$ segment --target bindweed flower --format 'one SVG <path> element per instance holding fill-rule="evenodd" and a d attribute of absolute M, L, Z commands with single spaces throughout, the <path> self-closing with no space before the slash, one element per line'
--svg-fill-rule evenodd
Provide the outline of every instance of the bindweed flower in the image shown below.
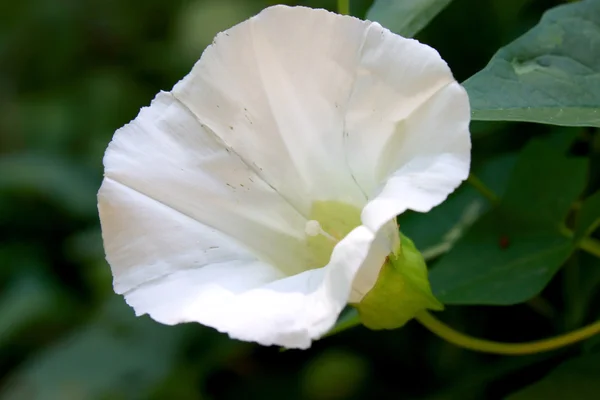
<path fill-rule="evenodd" d="M 238 339 L 304 349 L 330 329 L 347 303 L 356 305 L 366 325 L 376 328 L 399 326 L 421 309 L 441 306 L 431 294 L 424 262 L 410 241 L 400 237 L 395 217 L 407 210 L 426 212 L 443 201 L 467 176 L 470 162 L 469 105 L 467 96 L 435 49 L 396 35 L 376 23 L 302 7 L 274 6 L 218 35 L 187 76 L 169 92 L 160 92 L 149 107 L 142 109 L 136 119 L 116 132 L 104 158 L 105 177 L 98 195 L 105 251 L 114 277 L 114 288 L 137 311 L 165 324 L 199 322 Z M 394 310 L 406 315 L 394 322 Z"/>

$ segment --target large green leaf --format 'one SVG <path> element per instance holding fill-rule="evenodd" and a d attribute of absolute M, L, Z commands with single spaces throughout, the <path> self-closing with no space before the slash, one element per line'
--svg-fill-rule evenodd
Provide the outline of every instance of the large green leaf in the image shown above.
<path fill-rule="evenodd" d="M 555 231 L 528 232 L 525 225 L 512 225 L 506 223 L 506 216 L 496 210 L 481 219 L 431 271 L 430 278 L 434 293 L 439 300 L 446 304 L 477 304 L 508 305 L 525 301 L 540 292 L 572 252 L 573 248 L 572 242 Z"/>
<path fill-rule="evenodd" d="M 502 208 L 513 217 L 527 224 L 529 230 L 533 227 L 548 228 L 558 228 L 565 219 L 572 204 L 582 192 L 586 184 L 588 159 L 565 156 L 562 148 L 556 146 L 556 142 L 533 140 L 522 150 L 508 185 L 507 191 L 502 200 Z"/>
<path fill-rule="evenodd" d="M 378 22 L 392 31 L 404 37 L 412 37 L 422 29 L 440 12 L 453 0 L 375 0 L 372 6 L 367 13 L 367 19 Z"/>
<path fill-rule="evenodd" d="M 464 83 L 471 101 L 473 120 L 494 120 L 525 121 L 570 126 L 600 126 L 600 0 L 587 0 L 557 7 L 545 13 L 539 24 L 522 36 L 496 53 L 487 66 Z"/>
<path fill-rule="evenodd" d="M 595 353 L 566 361 L 541 380 L 528 387 L 509 396 L 506 400 L 536 400 L 540 399 L 549 400 L 562 400 L 566 399 L 589 400 L 596 400 L 600 395 L 600 353 Z"/>
<path fill-rule="evenodd" d="M 480 219 L 456 245 L 431 271 L 430 278 L 435 295 L 445 304 L 495 304 L 502 305 L 519 303 L 527 300 L 541 291 L 576 247 L 574 242 L 561 233 L 561 225 L 571 204 L 582 191 L 586 182 L 587 161 L 564 156 L 561 151 L 545 142 L 533 140 L 521 153 L 511 177 L 506 193 L 499 206 Z"/>

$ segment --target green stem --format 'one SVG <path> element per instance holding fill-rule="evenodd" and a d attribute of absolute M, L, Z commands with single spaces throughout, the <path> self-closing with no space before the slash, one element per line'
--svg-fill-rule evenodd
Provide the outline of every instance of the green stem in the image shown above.
<path fill-rule="evenodd" d="M 426 311 L 416 316 L 416 318 L 419 322 L 430 331 L 446 341 L 463 348 L 475 351 L 494 354 L 507 355 L 522 355 L 539 353 L 554 350 L 582 341 L 600 333 L 600 320 L 589 325 L 565 334 L 560 335 L 547 339 L 522 343 L 505 343 L 486 340 L 475 338 L 455 330 L 442 322 Z"/>
<path fill-rule="evenodd" d="M 338 13 L 342 15 L 350 15 L 350 11 L 349 0 L 338 0 L 337 3 L 337 5 Z"/>
<path fill-rule="evenodd" d="M 580 249 L 585 251 L 595 256 L 600 258 L 600 241 L 588 236 L 589 237 L 584 237 L 580 239 L 577 244 Z M 570 229 L 564 226 L 560 226 L 560 233 L 564 236 L 571 239 L 574 237 L 574 232 Z"/>
<path fill-rule="evenodd" d="M 551 338 L 529 342 L 521 343 L 506 343 L 487 340 L 476 338 L 455 330 L 442 322 L 426 311 L 425 311 L 415 317 L 419 322 L 430 331 L 446 341 L 460 347 L 475 351 L 493 354 L 506 355 L 523 355 L 539 353 L 555 350 L 587 339 L 595 335 L 600 333 L 600 321 L 595 322 L 582 328 L 560 335 Z M 333 334 L 360 324 L 360 320 L 358 315 L 354 315 L 341 325 L 324 336 L 329 336 Z"/>
<path fill-rule="evenodd" d="M 600 258 L 600 241 L 597 240 L 590 237 L 584 237 L 579 243 L 579 247 L 583 250 L 595 256 Z"/>
<path fill-rule="evenodd" d="M 466 181 L 473 186 L 481 195 L 490 201 L 494 205 L 499 204 L 499 197 L 480 180 L 479 178 L 472 174 L 470 174 Z"/>

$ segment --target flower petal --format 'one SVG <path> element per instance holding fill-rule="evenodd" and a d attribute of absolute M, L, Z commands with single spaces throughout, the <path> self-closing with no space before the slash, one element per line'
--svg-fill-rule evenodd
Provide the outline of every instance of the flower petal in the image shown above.
<path fill-rule="evenodd" d="M 171 93 L 162 93 L 129 124 L 117 132 L 105 156 L 105 178 L 99 193 L 99 207 L 107 257 L 113 271 L 115 291 L 123 294 L 138 314 L 146 313 L 166 324 L 193 321 L 211 326 L 235 338 L 304 349 L 329 329 L 348 300 L 354 279 L 359 271 L 379 271 L 393 245 L 393 237 L 383 225 L 408 208 L 424 212 L 441 201 L 467 176 L 469 160 L 468 100 L 435 50 L 392 34 L 378 25 L 320 10 L 275 6 L 219 35 L 187 77 L 177 84 Z M 319 269 L 307 248 L 305 225 L 315 200 L 336 201 L 360 208 L 369 200 L 362 214 L 363 226 L 357 227 L 335 246 L 328 265 Z M 374 282 L 373 276 L 357 276 L 357 282 Z"/>
<path fill-rule="evenodd" d="M 447 65 L 434 49 L 415 40 L 403 38 L 374 23 L 366 37 L 353 91 L 349 102 L 346 120 L 348 163 L 357 182 L 371 199 L 391 173 L 410 162 L 414 156 L 425 154 L 435 154 L 434 149 L 444 153 L 447 144 L 459 140 L 468 146 L 469 142 L 467 125 L 470 118 L 468 99 L 464 93 L 456 93 L 456 98 L 450 96 L 448 103 L 441 105 L 435 117 L 439 123 L 436 128 L 445 125 L 447 118 L 463 121 L 463 125 L 451 128 L 460 130 L 456 133 L 445 127 L 436 131 L 421 131 L 419 126 L 405 126 L 405 122 L 421 107 L 446 86 L 455 81 Z"/>
<path fill-rule="evenodd" d="M 358 269 L 367 264 L 382 264 L 387 254 L 370 245 L 374 238 L 370 230 L 364 227 L 358 227 L 336 246 L 328 266 L 270 282 L 278 271 L 261 262 L 227 261 L 202 268 L 183 269 L 140 286 L 125 294 L 127 302 L 135 309 L 138 315 L 147 313 L 156 320 L 166 324 L 173 324 L 181 322 L 198 322 L 229 334 L 232 338 L 257 342 L 264 345 L 277 345 L 292 348 L 308 348 L 313 340 L 323 335 L 333 326 L 342 308 L 346 305 L 354 275 Z"/>
<path fill-rule="evenodd" d="M 375 231 L 381 228 L 387 221 L 409 209 L 420 212 L 426 212 L 443 201 L 468 176 L 470 164 L 470 137 L 468 129 L 470 111 L 466 92 L 458 83 L 453 82 L 439 91 L 407 118 L 398 123 L 395 134 L 389 141 L 389 149 L 385 149 L 396 157 L 382 155 L 383 171 L 389 170 L 391 173 L 382 188 L 364 208 L 361 217 L 363 224 Z"/>
<path fill-rule="evenodd" d="M 114 240 L 115 245 L 108 244 L 106 251 L 114 272 L 116 289 L 125 291 L 144 282 L 137 275 L 152 279 L 156 275 L 140 269 L 147 267 L 148 263 L 132 263 L 128 267 L 121 266 L 121 260 L 111 257 L 120 247 L 129 247 L 128 241 L 142 241 L 153 235 L 160 235 L 169 228 L 186 230 L 166 221 L 161 222 L 165 227 L 152 221 L 152 213 L 166 207 L 188 217 L 187 224 L 197 224 L 227 236 L 229 241 L 240 243 L 255 257 L 276 266 L 289 275 L 305 270 L 310 263 L 307 259 L 304 229 L 306 219 L 302 216 L 237 157 L 220 143 L 209 130 L 199 124 L 189 111 L 168 93 L 160 93 L 150 107 L 143 109 L 134 121 L 117 131 L 105 155 L 105 179 L 99 194 L 100 217 L 106 240 Z M 114 204 L 113 196 L 118 196 L 118 184 L 141 194 L 140 200 L 145 202 L 145 208 L 137 209 L 134 204 L 121 201 Z M 200 253 L 218 245 L 207 239 L 207 234 L 195 234 L 195 253 Z M 156 271 L 158 275 L 191 266 L 185 263 L 160 262 L 160 249 L 156 249 L 155 265 L 162 264 L 169 267 L 168 271 Z M 141 243 L 138 251 L 146 252 L 157 244 L 148 239 L 147 250 Z M 129 224 L 137 226 L 137 230 L 120 233 L 119 229 L 129 228 Z M 167 242 L 164 246 L 174 246 Z"/>
<path fill-rule="evenodd" d="M 208 47 L 189 75 L 174 87 L 173 92 L 200 120 L 212 130 L 262 177 L 300 211 L 308 215 L 313 200 L 339 200 L 358 207 L 365 205 L 366 198 L 354 181 L 347 166 L 343 142 L 345 106 L 351 93 L 363 41 L 371 23 L 321 10 L 299 7 L 275 6 L 266 9 L 256 16 L 218 35 L 212 46 Z"/>
<path fill-rule="evenodd" d="M 133 122 L 117 132 L 105 156 L 105 178 L 99 193 L 99 209 L 106 253 L 113 272 L 115 291 L 122 294 L 139 315 L 147 313 L 160 322 L 167 324 L 194 321 L 228 333 L 235 338 L 289 347 L 306 348 L 333 325 L 348 299 L 354 278 L 359 268 L 382 264 L 390 249 L 371 245 L 374 239 L 372 231 L 362 226 L 355 229 L 336 245 L 327 267 L 296 273 L 306 267 L 306 248 L 296 235 L 303 235 L 305 220 L 269 186 L 254 175 L 236 155 L 228 151 L 168 93 L 161 93 Z M 246 182 L 247 190 L 237 189 L 239 182 Z M 270 260 L 283 263 L 284 269 Z"/>
<path fill-rule="evenodd" d="M 109 178 L 105 178 L 99 194 L 99 206 L 105 250 L 114 278 L 114 288 L 117 293 L 122 294 L 134 293 L 138 288 L 168 279 L 171 275 L 185 273 L 199 273 L 211 276 L 218 273 L 229 279 L 226 283 L 228 288 L 233 291 L 245 290 L 280 279 L 286 275 L 274 267 L 261 262 L 248 250 L 241 246 L 232 238 L 212 228 L 197 221 L 191 217 L 142 193 Z M 174 293 L 165 293 L 157 298 L 159 305 L 157 307 L 161 322 L 175 323 L 179 310 L 172 310 L 172 298 Z M 239 271 L 247 271 L 248 275 L 243 274 L 244 280 L 240 276 Z"/>
<path fill-rule="evenodd" d="M 353 91 L 349 100 L 346 121 L 346 147 L 348 164 L 356 181 L 369 198 L 369 203 L 362 209 L 361 222 L 373 231 L 390 231 L 390 221 L 408 209 L 425 212 L 442 202 L 468 175 L 470 160 L 470 136 L 468 128 L 470 118 L 469 101 L 466 93 L 454 79 L 447 65 L 435 50 L 414 40 L 401 37 L 374 23 L 367 33 Z M 351 300 L 357 302 L 371 289 L 378 278 L 381 266 L 362 269 L 357 276 Z"/>

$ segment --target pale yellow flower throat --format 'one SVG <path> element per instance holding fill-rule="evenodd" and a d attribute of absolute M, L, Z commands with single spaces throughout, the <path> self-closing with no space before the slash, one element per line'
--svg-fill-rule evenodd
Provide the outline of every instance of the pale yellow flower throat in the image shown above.
<path fill-rule="evenodd" d="M 361 225 L 361 221 L 360 216 L 361 210 L 354 206 L 338 201 L 317 201 L 312 205 L 310 214 L 305 226 L 306 240 L 308 255 L 308 269 L 323 267 L 328 264 L 334 247 L 340 241 L 355 228 Z"/>

